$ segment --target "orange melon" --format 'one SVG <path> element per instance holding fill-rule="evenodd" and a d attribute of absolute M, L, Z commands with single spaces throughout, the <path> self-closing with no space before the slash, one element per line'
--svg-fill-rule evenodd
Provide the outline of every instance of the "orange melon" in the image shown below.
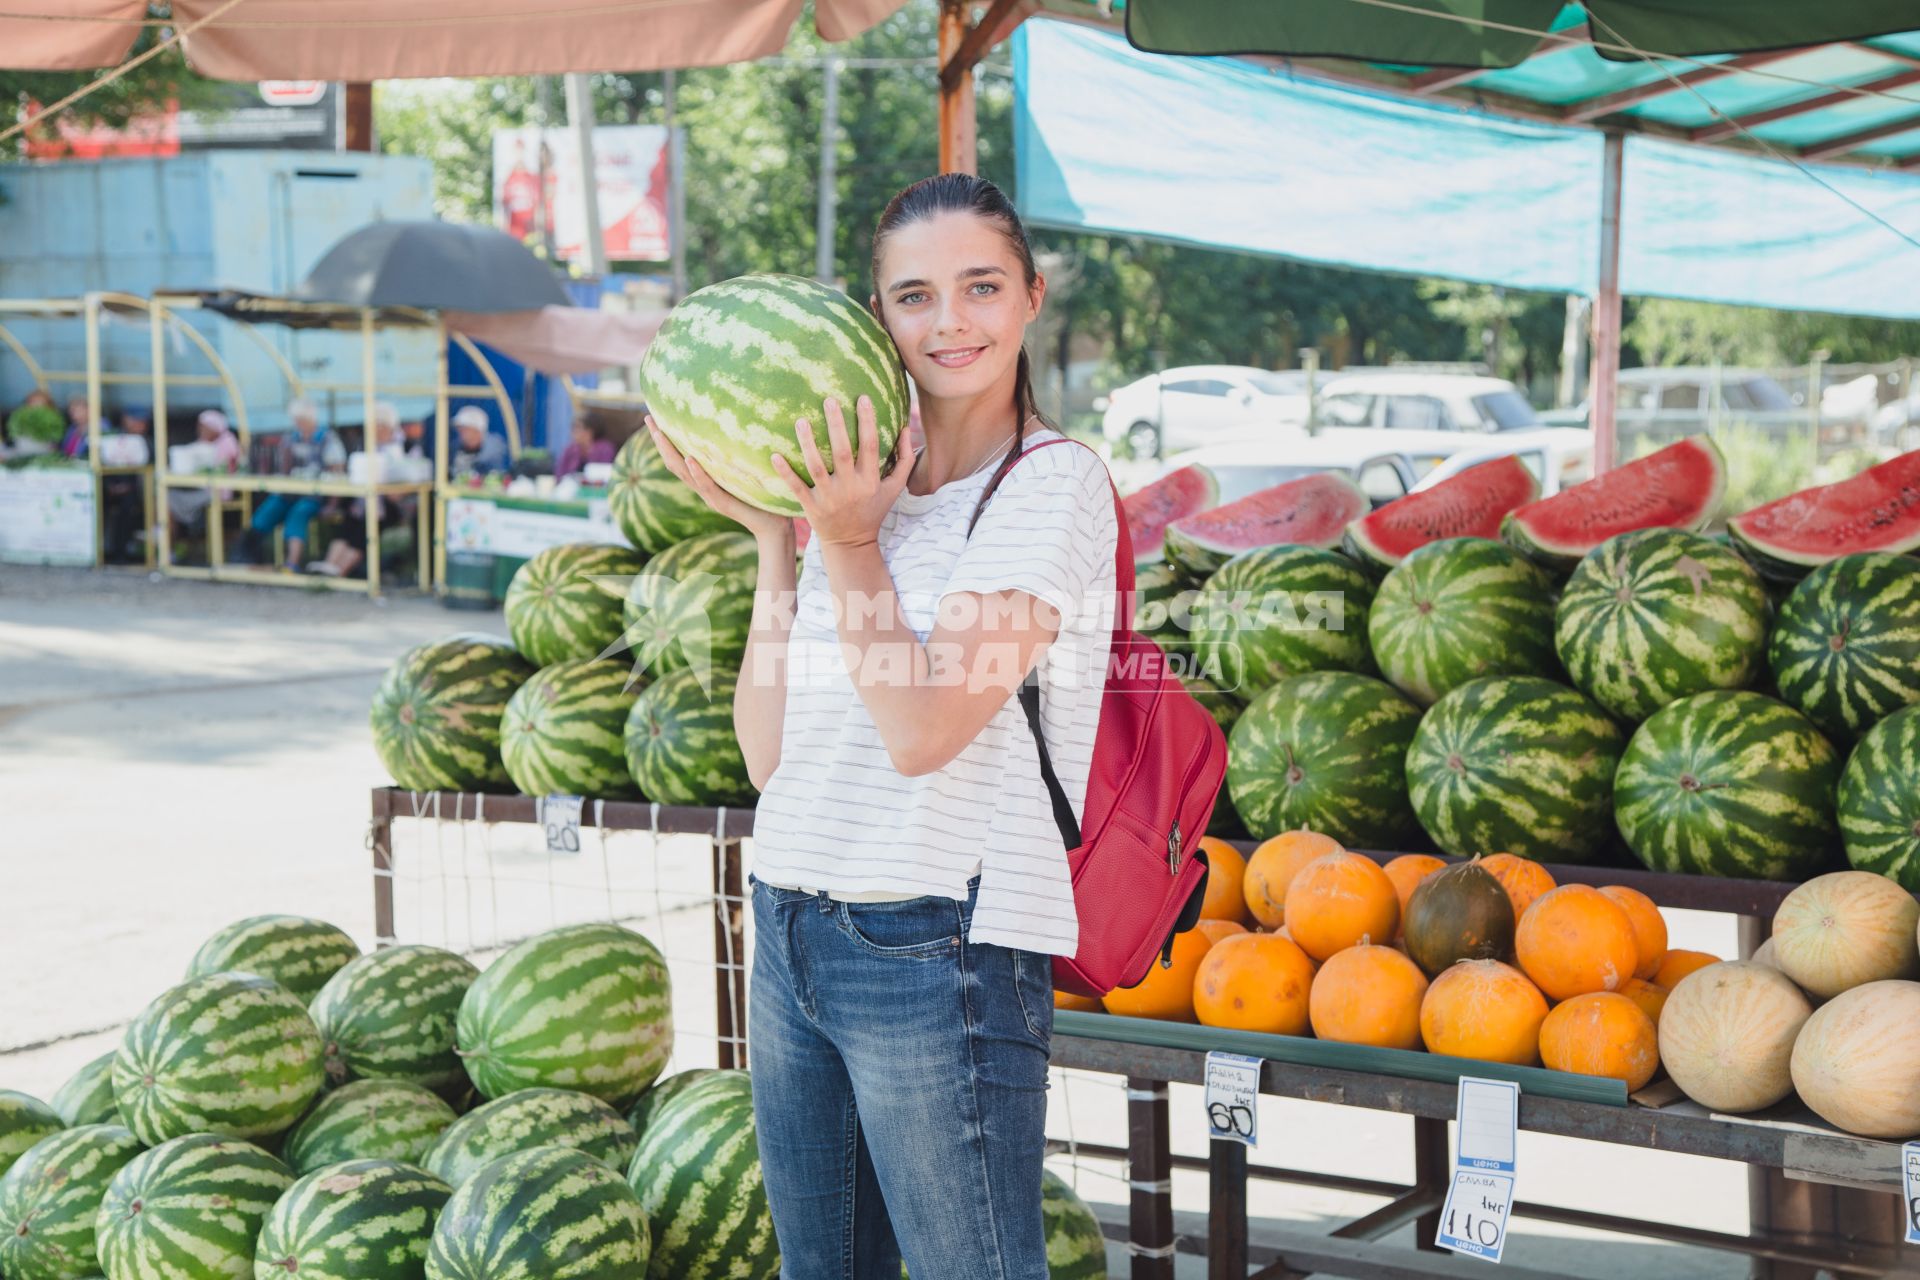
<path fill-rule="evenodd" d="M 1363 855 L 1341 851 L 1322 856 L 1306 865 L 1295 877 L 1289 889 L 1287 928 L 1294 942 L 1315 959 L 1323 963 L 1339 951 L 1367 942 L 1390 944 L 1399 924 L 1399 903 L 1394 887 L 1379 865 Z"/>
<path fill-rule="evenodd" d="M 1496 960 L 1461 960 L 1434 978 L 1423 999 L 1420 1012 L 1420 1031 L 1427 1049 L 1433 1053 L 1520 1066 L 1539 1065 L 1539 1030 L 1549 1011 L 1545 997 L 1518 969 Z"/>
<path fill-rule="evenodd" d="M 1087 996 L 1055 990 L 1053 994 L 1053 1001 L 1055 1009 L 1082 1012 L 1102 1012 L 1104 1008 L 1102 1001 L 1099 997 Z"/>
<path fill-rule="evenodd" d="M 1793 1089 L 1790 1065 L 1795 1041 L 1813 1011 L 1805 995 L 1785 975 L 1763 964 L 1750 961 L 1717 963 L 1686 977 L 1668 996 L 1657 1029 L 1661 1057 L 1672 1080 L 1694 1101 L 1717 1112 L 1740 1113 L 1765 1108 L 1783 1100 Z"/>
<path fill-rule="evenodd" d="M 1203 919 L 1242 921 L 1248 913 L 1243 891 L 1243 881 L 1247 860 L 1239 851 L 1225 841 L 1212 837 L 1203 837 L 1199 844 L 1208 856 L 1209 869 L 1201 914 Z"/>
<path fill-rule="evenodd" d="M 1652 980 L 1666 954 L 1668 935 L 1666 922 L 1657 905 L 1644 893 L 1626 886 L 1610 885 L 1602 887 L 1600 891 L 1620 906 L 1626 913 L 1632 926 L 1638 957 L 1633 976 L 1643 980 Z"/>
<path fill-rule="evenodd" d="M 1520 967 L 1548 998 L 1558 1001 L 1593 992 L 1617 992 L 1632 976 L 1640 958 L 1631 919 L 1620 905 L 1599 890 L 1585 885 L 1572 884 L 1553 889 L 1533 902 L 1516 929 L 1515 950 Z"/>
<path fill-rule="evenodd" d="M 1428 875 L 1444 869 L 1448 864 L 1441 858 L 1426 854 L 1405 854 L 1389 860 L 1382 868 L 1394 886 L 1400 905 L 1401 927 L 1396 933 L 1396 940 L 1404 935 L 1404 925 L 1408 904 L 1414 889 Z"/>
<path fill-rule="evenodd" d="M 1245 926 L 1233 920 L 1203 918 L 1196 922 L 1195 930 L 1206 935 L 1211 943 L 1217 944 L 1226 937 L 1247 933 Z"/>
<path fill-rule="evenodd" d="M 1920 919 L 1920 903 L 1896 883 L 1880 875 L 1862 871 L 1843 871 L 1817 876 L 1794 889 L 1780 905 L 1772 925 L 1773 960 L 1786 975 L 1815 997 L 1830 998 L 1867 982 L 1920 977 L 1920 949 L 1915 944 Z"/>
<path fill-rule="evenodd" d="M 1660 1064 L 1656 1027 L 1636 1003 L 1616 992 L 1588 992 L 1565 1000 L 1549 1013 L 1541 1026 L 1540 1053 L 1544 1066 L 1557 1071 L 1623 1080 L 1630 1092 L 1640 1090 L 1652 1077 Z"/>
<path fill-rule="evenodd" d="M 1829 1123 L 1854 1134 L 1897 1141 L 1920 1137 L 1920 981 L 1882 980 L 1856 986 L 1840 994 L 1812 1013 L 1795 1042 L 1790 1065 L 1793 1085 L 1807 1105 Z"/>
<path fill-rule="evenodd" d="M 1667 988 L 1670 992 L 1686 977 L 1704 967 L 1722 962 L 1720 958 L 1704 952 L 1681 949 L 1668 950 L 1652 980 L 1657 985 Z"/>
<path fill-rule="evenodd" d="M 1342 851 L 1342 846 L 1331 837 L 1304 829 L 1280 833 L 1260 844 L 1249 859 L 1243 874 L 1243 895 L 1248 909 L 1263 928 L 1273 929 L 1285 924 L 1285 902 L 1291 881 L 1304 866 L 1325 854 Z"/>
<path fill-rule="evenodd" d="M 1110 991 L 1104 998 L 1105 1010 L 1116 1015 L 1184 1022 L 1195 1022 L 1193 998 L 1195 974 L 1212 944 L 1206 934 L 1196 931 L 1187 931 L 1175 935 L 1170 968 L 1163 968 L 1157 956 L 1150 967 L 1148 974 L 1138 986 Z"/>
<path fill-rule="evenodd" d="M 1643 979 L 1633 978 L 1623 985 L 1620 993 L 1632 1000 L 1646 1013 L 1657 1029 L 1660 1024 L 1664 1007 L 1669 995 L 1666 989 Z"/>
<path fill-rule="evenodd" d="M 1309 1027 L 1309 999 L 1314 977 L 1313 963 L 1295 944 L 1275 934 L 1240 934 L 1217 943 L 1208 951 L 1197 972 L 1193 997 L 1195 1014 L 1203 1025 L 1287 1035 L 1304 1035 Z"/>
<path fill-rule="evenodd" d="M 1314 977 L 1309 1002 L 1310 1021 L 1315 1035 L 1324 1040 L 1401 1049 L 1421 1048 L 1420 1011 L 1429 983 L 1417 965 L 1402 953 L 1386 945 L 1358 945 L 1333 954 Z"/>
<path fill-rule="evenodd" d="M 1480 865 L 1495 877 L 1506 890 L 1512 902 L 1516 920 L 1520 919 L 1533 901 L 1556 887 L 1556 883 L 1551 873 L 1541 864 L 1506 853 L 1497 853 L 1480 859 Z"/>

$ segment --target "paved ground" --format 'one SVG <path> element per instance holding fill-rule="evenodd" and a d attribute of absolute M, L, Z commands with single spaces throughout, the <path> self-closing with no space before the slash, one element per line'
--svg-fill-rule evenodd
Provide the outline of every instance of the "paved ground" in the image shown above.
<path fill-rule="evenodd" d="M 114 1028 L 179 974 L 200 939 L 219 925 L 248 914 L 286 910 L 325 917 L 372 944 L 366 794 L 384 779 L 365 730 L 367 701 L 384 668 L 403 647 L 461 629 L 504 630 L 497 615 L 450 612 L 431 602 L 148 579 L 144 574 L 0 568 L 0 905 L 0 1085 L 48 1096 L 74 1068 L 114 1046 Z M 400 822 L 399 932 L 407 939 L 479 947 L 553 920 L 610 912 L 650 919 L 673 961 L 684 1025 L 678 1066 L 710 1061 L 711 932 L 704 902 L 705 845 L 623 834 L 558 870 L 529 846 L 524 829 Z M 1741 1232 L 1746 1226 L 1744 1171 L 1710 1162 L 1523 1136 L 1519 1159 L 1525 1198 Z M 1264 1099 L 1258 1160 L 1389 1179 L 1411 1175 L 1408 1122 L 1376 1113 Z M 1690 1280 L 1745 1275 L 1744 1265 L 1720 1256 L 1643 1244 L 1591 1245 L 1583 1232 L 1521 1224 L 1507 1256 L 1514 1263 L 1600 1280 L 1631 1273 Z M 1111 1077 L 1057 1077 L 1051 1134 L 1123 1145 L 1122 1096 Z M 1361 1214 L 1376 1203 L 1361 1197 L 1256 1185 L 1253 1214 L 1298 1223 Z M 1174 1089 L 1175 1148 L 1204 1153 L 1200 1102 L 1192 1089 Z M 1676 912 L 1675 943 L 1732 954 L 1731 928 Z M 1126 1199 L 1122 1171 L 1086 1161 L 1077 1175 L 1082 1195 L 1117 1206 Z M 1204 1207 L 1204 1175 L 1180 1173 L 1174 1183 L 1181 1208 Z M 1205 1273 L 1198 1260 L 1182 1260 L 1182 1278 Z"/>

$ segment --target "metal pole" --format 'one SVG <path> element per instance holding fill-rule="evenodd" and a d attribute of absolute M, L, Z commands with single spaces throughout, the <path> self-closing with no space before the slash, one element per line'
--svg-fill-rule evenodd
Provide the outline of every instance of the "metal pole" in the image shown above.
<path fill-rule="evenodd" d="M 147 529 L 143 544 L 148 567 L 153 567 L 156 562 L 156 538 L 158 564 L 165 566 L 171 563 L 171 534 L 170 505 L 164 514 L 161 510 L 161 498 L 164 488 L 160 483 L 161 469 L 165 464 L 167 441 L 167 380 L 164 357 L 164 327 L 166 311 L 157 299 L 148 306 L 153 408 L 150 429 L 152 440 L 152 464 L 145 478 L 143 500 Z"/>
<path fill-rule="evenodd" d="M 1306 428 L 1310 435 L 1318 430 L 1319 423 L 1319 400 L 1317 384 L 1320 359 L 1318 348 L 1309 347 L 1298 350 L 1306 377 L 1307 411 Z"/>
<path fill-rule="evenodd" d="M 665 122 L 668 130 L 669 162 L 669 227 L 672 300 L 676 302 L 688 292 L 686 261 L 687 230 L 686 219 L 685 148 L 683 134 L 676 122 L 677 88 L 677 72 L 670 68 L 663 72 L 663 101 Z"/>
<path fill-rule="evenodd" d="M 362 362 L 362 447 L 368 463 L 363 512 L 366 539 L 365 564 L 367 589 L 370 595 L 378 595 L 380 559 L 378 512 L 380 501 L 378 490 L 382 455 L 377 437 L 376 410 L 376 352 L 374 311 L 366 307 L 361 316 Z"/>
<path fill-rule="evenodd" d="M 838 89 L 839 59 L 830 52 L 824 62 L 824 100 L 819 139 L 820 152 L 817 203 L 816 238 L 816 280 L 830 285 L 834 282 L 837 188 Z"/>
<path fill-rule="evenodd" d="M 1568 294 L 1565 300 L 1565 316 L 1560 370 L 1557 382 L 1555 403 L 1557 408 L 1568 408 L 1578 404 L 1580 397 L 1581 368 L 1585 343 L 1588 301 L 1579 294 Z"/>
<path fill-rule="evenodd" d="M 969 68 L 949 86 L 943 77 L 939 102 L 939 166 L 941 172 L 977 173 L 977 130 L 973 77 Z M 943 71 L 955 58 L 969 30 L 968 12 L 971 0 L 941 0 L 938 33 L 938 60 Z"/>
<path fill-rule="evenodd" d="M 1611 131 L 1605 135 L 1603 170 L 1599 288 L 1594 317 L 1592 369 L 1590 381 L 1591 414 L 1590 423 L 1593 439 L 1593 475 L 1600 475 L 1614 466 L 1617 455 L 1616 422 L 1616 399 L 1620 352 L 1622 307 L 1619 283 L 1620 217 L 1625 135 Z"/>
<path fill-rule="evenodd" d="M 583 188 L 583 204 L 585 216 L 586 260 L 592 275 L 604 277 L 608 270 L 600 219 L 596 162 L 592 135 L 594 122 L 589 77 L 582 73 L 568 73 L 564 79 L 569 118 L 575 135 L 579 153 Z"/>
<path fill-rule="evenodd" d="M 100 301 L 96 294 L 88 294 L 84 302 L 88 421 L 86 425 L 89 469 L 93 478 L 95 517 L 96 566 L 104 564 L 104 529 L 105 509 L 101 454 L 102 378 L 100 327 Z"/>
<path fill-rule="evenodd" d="M 372 82 L 349 82 L 342 84 L 342 150 L 367 153 L 375 152 Z"/>

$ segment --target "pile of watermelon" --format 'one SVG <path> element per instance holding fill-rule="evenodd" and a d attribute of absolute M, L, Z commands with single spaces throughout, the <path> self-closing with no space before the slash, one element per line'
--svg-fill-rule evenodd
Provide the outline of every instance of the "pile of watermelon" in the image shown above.
<path fill-rule="evenodd" d="M 652 941 L 611 923 L 568 926 L 520 942 L 480 970 L 462 956 L 424 945 L 365 953 L 330 923 L 280 914 L 239 921 L 207 940 L 178 984 L 157 996 L 128 1028 L 120 1048 L 85 1066 L 47 1102 L 0 1089 L 0 1275 L 9 1280 L 247 1279 L 285 1275 L 360 1280 L 518 1280 L 525 1277 L 616 1276 L 665 1280 L 773 1280 L 780 1260 L 762 1183 L 750 1089 L 744 1071 L 697 1069 L 662 1076 L 674 1043 L 668 968 Z M 1063 1184 L 1048 1183 L 1048 1224 L 1064 1221 L 1061 1249 L 1079 1258 L 1090 1214 Z"/>

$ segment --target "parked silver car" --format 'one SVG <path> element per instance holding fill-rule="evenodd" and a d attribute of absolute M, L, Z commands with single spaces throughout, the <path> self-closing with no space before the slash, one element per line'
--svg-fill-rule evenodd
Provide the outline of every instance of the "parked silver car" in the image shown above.
<path fill-rule="evenodd" d="M 1103 435 L 1113 450 L 1124 446 L 1132 458 L 1142 458 L 1235 439 L 1261 438 L 1279 425 L 1306 421 L 1308 379 L 1303 371 L 1274 372 L 1246 366 L 1202 365 L 1173 368 L 1137 380 L 1094 402 L 1103 413 Z"/>

